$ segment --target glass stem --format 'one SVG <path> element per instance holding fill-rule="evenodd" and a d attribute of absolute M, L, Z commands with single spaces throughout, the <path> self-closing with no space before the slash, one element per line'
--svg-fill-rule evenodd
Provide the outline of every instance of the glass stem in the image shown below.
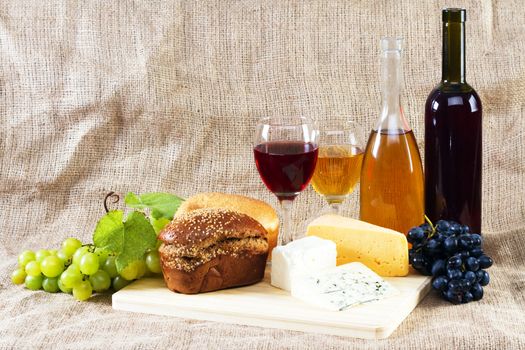
<path fill-rule="evenodd" d="M 339 214 L 340 206 L 341 208 L 341 203 L 335 202 L 331 202 L 333 203 L 329 203 L 330 208 L 331 212 L 335 214 Z"/>
<path fill-rule="evenodd" d="M 280 200 L 281 208 L 281 213 L 282 217 L 281 226 L 281 230 L 278 236 L 278 245 L 285 245 L 293 240 L 293 234 L 291 230 L 291 211 L 290 211 L 293 201 L 294 200 Z"/>

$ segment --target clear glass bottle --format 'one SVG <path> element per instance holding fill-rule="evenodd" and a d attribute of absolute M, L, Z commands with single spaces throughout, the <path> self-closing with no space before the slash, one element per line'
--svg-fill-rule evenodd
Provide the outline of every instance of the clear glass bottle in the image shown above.
<path fill-rule="evenodd" d="M 409 229 L 424 222 L 424 181 L 422 165 L 418 148 L 414 135 L 404 115 L 400 100 L 400 94 L 403 84 L 402 63 L 401 59 L 403 39 L 399 38 L 382 38 L 381 43 L 381 75 L 382 109 L 378 123 L 371 133 L 366 148 L 363 161 L 360 186 L 360 214 L 361 220 L 392 229 L 406 234 Z"/>
<path fill-rule="evenodd" d="M 425 110 L 425 214 L 434 222 L 440 219 L 453 220 L 469 226 L 473 232 L 481 233 L 482 147 L 482 107 L 480 99 L 476 92 L 465 80 L 465 27 L 466 13 L 465 9 L 449 8 L 442 11 L 443 27 L 442 82 L 428 95 Z"/>

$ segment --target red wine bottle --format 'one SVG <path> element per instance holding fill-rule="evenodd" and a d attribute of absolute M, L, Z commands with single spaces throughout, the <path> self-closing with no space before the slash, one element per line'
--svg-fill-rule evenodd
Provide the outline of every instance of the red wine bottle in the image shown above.
<path fill-rule="evenodd" d="M 453 220 L 469 226 L 473 232 L 481 233 L 481 208 L 482 184 L 481 180 L 482 162 L 482 105 L 477 93 L 465 80 L 465 27 L 466 13 L 465 9 L 448 8 L 442 11 L 443 28 L 442 81 L 430 94 L 426 102 L 425 113 L 425 213 L 433 223 L 440 219 Z"/>

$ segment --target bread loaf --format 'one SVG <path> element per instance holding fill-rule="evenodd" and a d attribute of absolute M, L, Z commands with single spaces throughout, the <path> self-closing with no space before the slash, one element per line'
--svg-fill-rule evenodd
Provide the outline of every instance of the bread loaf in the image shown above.
<path fill-rule="evenodd" d="M 175 215 L 176 216 L 182 215 L 191 211 L 204 208 L 219 208 L 230 209 L 250 216 L 259 222 L 265 228 L 268 233 L 269 253 L 276 246 L 279 227 L 279 219 L 275 210 L 269 205 L 262 201 L 244 196 L 220 193 L 211 192 L 207 193 L 200 193 L 189 198 L 181 204 Z"/>
<path fill-rule="evenodd" d="M 178 216 L 160 232 L 159 237 L 162 243 L 159 249 L 162 271 L 168 288 L 176 292 L 191 294 L 250 284 L 260 281 L 264 275 L 268 251 L 267 232 L 259 222 L 245 214 L 226 209 L 218 209 L 208 208 L 195 210 Z"/>

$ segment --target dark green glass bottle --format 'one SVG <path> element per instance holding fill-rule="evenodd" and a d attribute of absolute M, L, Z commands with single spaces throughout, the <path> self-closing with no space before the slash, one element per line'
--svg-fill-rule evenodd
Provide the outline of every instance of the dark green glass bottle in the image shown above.
<path fill-rule="evenodd" d="M 434 222 L 440 219 L 454 220 L 471 227 L 472 232 L 481 233 L 482 118 L 482 109 L 481 102 L 476 92 L 465 80 L 465 27 L 466 13 L 464 9 L 447 8 L 442 11 L 443 24 L 442 81 L 430 94 L 427 100 L 425 110 L 425 213 Z"/>

